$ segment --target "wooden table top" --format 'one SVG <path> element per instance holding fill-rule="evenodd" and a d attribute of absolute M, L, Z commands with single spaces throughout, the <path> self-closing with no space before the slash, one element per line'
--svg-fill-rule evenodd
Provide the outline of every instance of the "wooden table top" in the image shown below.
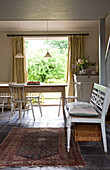
<path fill-rule="evenodd" d="M 56 86 L 62 87 L 63 86 L 67 86 L 67 84 L 63 84 L 63 83 L 61 84 L 57 83 L 59 84 L 54 84 L 50 83 L 52 84 L 42 83 L 40 85 L 32 84 L 34 85 L 31 84 L 32 85 L 27 85 L 27 83 L 25 83 L 24 84 L 27 88 L 29 86 L 33 86 L 31 87 L 36 86 L 34 87 L 39 86 L 44 86 L 48 87 L 49 86 L 50 87 L 51 86 L 55 87 L 53 86 L 57 87 Z M 0 82 L 0 87 L 8 87 L 10 83 L 11 84 L 15 84 L 14 83 L 6 82 Z M 24 83 L 22 83 L 20 83 L 22 84 Z M 19 83 L 18 82 L 18 84 L 19 84 Z"/>

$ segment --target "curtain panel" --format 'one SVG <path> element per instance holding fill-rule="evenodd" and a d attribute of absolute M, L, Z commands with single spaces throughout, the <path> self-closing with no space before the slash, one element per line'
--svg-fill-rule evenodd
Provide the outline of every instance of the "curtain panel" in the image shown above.
<path fill-rule="evenodd" d="M 78 67 L 74 68 L 73 66 L 79 58 L 82 59 L 80 58 L 84 58 L 84 45 L 85 37 L 83 36 L 68 36 L 68 53 L 67 68 L 67 82 L 68 86 L 69 87 L 68 90 L 69 93 L 69 88 L 70 88 L 69 85 L 72 80 L 73 82 L 73 74 L 77 74 L 79 72 L 79 68 Z M 73 91 L 71 91 L 71 95 L 73 95 Z"/>
<path fill-rule="evenodd" d="M 25 47 L 24 38 L 22 37 L 12 37 L 12 58 L 11 73 L 11 82 L 21 83 L 25 83 L 27 80 L 26 65 L 25 49 Z M 20 48 L 20 53 L 25 57 L 21 58 L 15 58 L 15 57 L 18 52 L 18 40 L 20 43 L 19 42 Z"/>

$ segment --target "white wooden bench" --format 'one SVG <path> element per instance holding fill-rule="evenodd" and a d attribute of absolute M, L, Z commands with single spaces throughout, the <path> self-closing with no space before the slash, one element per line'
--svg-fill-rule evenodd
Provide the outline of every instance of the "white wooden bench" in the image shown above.
<path fill-rule="evenodd" d="M 102 139 L 103 139 L 104 152 L 107 152 L 106 132 L 105 125 L 105 119 L 110 102 L 110 88 L 94 83 L 93 89 L 91 94 L 90 103 L 82 102 L 75 102 L 69 103 L 65 105 L 65 113 L 67 116 L 67 123 L 66 121 L 67 129 L 67 149 L 68 153 L 70 149 L 70 144 L 71 130 L 71 126 L 72 122 L 90 123 L 97 123 L 101 124 Z"/>

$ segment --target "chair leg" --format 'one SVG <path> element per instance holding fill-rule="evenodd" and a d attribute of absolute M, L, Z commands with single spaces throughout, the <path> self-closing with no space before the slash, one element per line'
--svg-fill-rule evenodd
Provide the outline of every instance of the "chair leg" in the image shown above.
<path fill-rule="evenodd" d="M 19 110 L 19 114 L 20 122 L 21 124 L 21 120 L 22 110 L 22 103 L 20 103 Z"/>
<path fill-rule="evenodd" d="M 103 144 L 104 148 L 104 152 L 107 152 L 107 147 L 106 134 L 105 124 L 104 120 L 101 124 L 102 136 Z"/>
<path fill-rule="evenodd" d="M 25 114 L 26 105 L 25 103 L 24 110 L 23 116 L 24 118 Z"/>
<path fill-rule="evenodd" d="M 31 108 L 34 120 L 35 122 L 35 117 L 33 108 L 32 101 L 31 104 Z"/>
<path fill-rule="evenodd" d="M 13 110 L 15 113 L 14 108 L 14 103 L 10 102 L 11 108 L 10 116 L 9 117 L 9 122 L 10 120 L 13 115 Z"/>
<path fill-rule="evenodd" d="M 4 106 L 2 106 L 2 114 L 4 111 Z"/>
<path fill-rule="evenodd" d="M 28 111 L 32 109 L 30 109 L 31 103 L 33 101 L 28 101 L 28 107 L 27 114 L 30 112 Z"/>
<path fill-rule="evenodd" d="M 25 115 L 25 107 L 24 109 L 23 118 Z"/>
<path fill-rule="evenodd" d="M 60 116 L 61 102 L 62 101 L 61 98 L 60 96 L 60 100 L 59 107 L 58 116 Z"/>
<path fill-rule="evenodd" d="M 3 101 L 2 105 L 3 103 L 2 110 L 2 114 L 4 111 L 4 99 L 3 97 Z"/>
<path fill-rule="evenodd" d="M 41 115 L 42 117 L 42 112 L 40 102 L 39 96 L 38 98 L 38 103 Z"/>

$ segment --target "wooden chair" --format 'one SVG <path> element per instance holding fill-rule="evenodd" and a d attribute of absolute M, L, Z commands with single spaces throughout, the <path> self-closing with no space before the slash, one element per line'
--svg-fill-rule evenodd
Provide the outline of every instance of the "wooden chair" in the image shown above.
<path fill-rule="evenodd" d="M 78 102 L 68 103 L 65 107 L 65 113 L 67 117 L 67 149 L 69 153 L 70 148 L 70 144 L 71 128 L 71 124 L 74 123 L 92 123 L 96 123 L 101 124 L 102 138 L 103 139 L 104 151 L 107 152 L 106 132 L 105 127 L 105 119 L 110 102 L 110 88 L 94 83 L 94 85 L 91 96 L 90 101 L 90 103 L 82 102 Z"/>
<path fill-rule="evenodd" d="M 36 96 L 32 96 L 31 93 L 29 96 L 29 93 L 26 97 L 26 99 L 35 99 L 33 100 L 37 99 L 38 100 L 38 104 L 40 111 L 41 116 L 42 116 L 42 112 L 40 102 L 40 94 Z"/>
<path fill-rule="evenodd" d="M 2 114 L 4 112 L 4 108 L 8 106 L 10 106 L 10 100 L 11 96 L 7 95 L 1 95 L 0 98 L 2 102 L 1 101 L 0 106 L 2 109 Z M 9 100 L 9 104 L 8 102 L 6 105 L 5 100 Z"/>
<path fill-rule="evenodd" d="M 78 96 L 80 88 L 81 82 L 70 82 L 69 95 L 70 96 L 65 97 L 65 103 L 68 103 L 72 101 L 73 100 L 77 101 L 78 100 Z M 60 102 L 59 107 L 58 116 L 60 116 L 60 112 L 61 106 L 62 97 L 60 97 Z M 74 96 L 71 96 L 71 91 L 73 87 L 73 92 Z"/>
<path fill-rule="evenodd" d="M 10 91 L 11 95 L 11 113 L 9 119 L 9 121 L 12 115 L 13 117 L 13 112 L 17 111 L 15 110 L 19 111 L 19 115 L 20 121 L 21 124 L 21 119 L 22 111 L 24 111 L 24 115 L 23 116 L 25 115 L 25 111 L 27 111 L 32 110 L 32 112 L 34 120 L 35 122 L 34 110 L 33 110 L 32 99 L 26 99 L 25 94 L 24 88 L 24 84 L 9 84 Z M 31 108 L 28 106 L 31 105 Z"/>

